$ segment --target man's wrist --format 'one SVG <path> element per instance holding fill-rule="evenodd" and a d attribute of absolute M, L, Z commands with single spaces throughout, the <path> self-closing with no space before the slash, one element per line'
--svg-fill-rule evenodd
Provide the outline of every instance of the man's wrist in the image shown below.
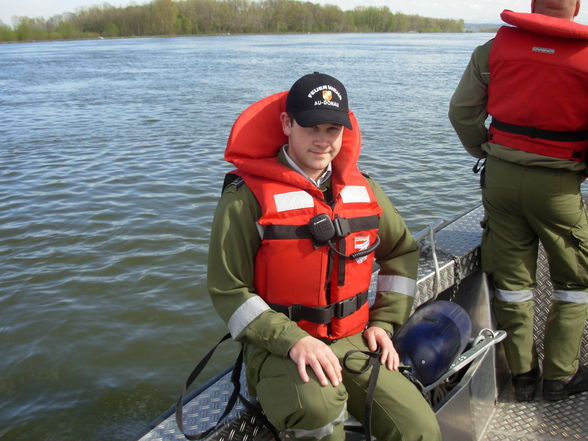
<path fill-rule="evenodd" d="M 373 322 L 369 322 L 366 329 L 372 327 L 376 327 L 380 328 L 385 331 L 390 338 L 392 338 L 393 332 L 393 328 L 391 324 L 384 322 L 375 321 Z"/>

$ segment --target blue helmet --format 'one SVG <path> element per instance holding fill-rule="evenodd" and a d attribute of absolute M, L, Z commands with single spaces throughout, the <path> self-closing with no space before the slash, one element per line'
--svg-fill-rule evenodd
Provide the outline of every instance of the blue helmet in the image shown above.
<path fill-rule="evenodd" d="M 399 354 L 401 362 L 409 367 L 413 375 L 425 386 L 431 384 L 443 375 L 458 355 L 462 353 L 469 341 L 472 330 L 472 326 L 470 318 L 466 311 L 458 304 L 447 301 L 435 301 L 421 305 L 408 320 L 393 336 L 393 341 L 395 348 Z"/>

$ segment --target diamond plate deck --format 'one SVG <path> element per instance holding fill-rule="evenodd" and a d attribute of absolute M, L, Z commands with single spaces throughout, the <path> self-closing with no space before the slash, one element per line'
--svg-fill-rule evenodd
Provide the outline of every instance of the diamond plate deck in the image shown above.
<path fill-rule="evenodd" d="M 583 393 L 558 402 L 550 402 L 539 400 L 523 403 L 516 403 L 511 389 L 507 388 L 502 394 L 495 408 L 493 417 L 483 439 L 485 441 L 551 441 L 574 440 L 588 440 L 588 393 Z"/>
<path fill-rule="evenodd" d="M 503 358 L 498 351 L 496 372 L 499 386 L 503 386 L 495 406 L 473 400 L 470 404 L 474 421 L 469 421 L 461 414 L 455 414 L 455 421 L 465 425 L 476 426 L 472 436 L 464 427 L 458 427 L 461 438 L 444 441 L 523 441 L 588 440 L 588 393 L 580 394 L 559 402 L 547 402 L 540 399 L 529 403 L 514 403 L 512 390 L 508 382 Z M 480 300 L 471 299 L 473 286 L 487 290 L 484 277 L 480 274 L 479 247 L 481 236 L 480 222 L 483 216 L 483 208 L 478 206 L 453 221 L 443 224 L 432 244 L 427 235 L 421 242 L 422 247 L 419 266 L 417 304 L 436 296 L 468 302 Z M 205 431 L 215 423 L 224 408 L 224 404 L 232 391 L 229 373 L 225 373 L 194 393 L 188 398 L 184 408 L 185 426 L 190 433 Z M 265 441 L 272 438 L 270 433 L 238 403 L 221 428 L 206 439 L 212 441 Z M 535 333 L 539 354 L 543 357 L 542 333 L 551 302 L 552 289 L 545 253 L 539 249 L 537 287 L 535 291 Z M 172 408 L 148 427 L 137 439 L 141 441 L 181 441 L 185 439 L 176 426 Z M 588 364 L 588 329 L 584 329 L 581 363 Z M 478 365 L 483 366 L 494 361 L 494 351 L 483 358 Z M 485 317 L 481 320 L 490 320 L 490 309 L 487 305 L 477 313 Z M 489 387 L 484 381 L 468 386 L 473 389 Z M 462 412 L 464 406 L 454 405 L 455 412 Z"/>

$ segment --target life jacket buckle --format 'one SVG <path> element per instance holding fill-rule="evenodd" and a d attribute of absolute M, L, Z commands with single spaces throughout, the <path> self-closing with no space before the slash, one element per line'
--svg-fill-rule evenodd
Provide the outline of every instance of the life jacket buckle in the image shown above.
<path fill-rule="evenodd" d="M 302 310 L 301 305 L 299 304 L 291 304 L 293 305 L 289 305 L 285 308 L 287 309 L 286 315 L 287 315 L 289 319 L 296 321 L 300 320 L 299 317 L 301 316 Z"/>
<path fill-rule="evenodd" d="M 348 316 L 360 309 L 367 300 L 369 292 L 365 291 L 360 293 L 355 296 L 338 302 L 333 305 L 333 311 L 334 317 L 343 318 Z"/>
<path fill-rule="evenodd" d="M 343 318 L 349 315 L 358 310 L 358 297 L 357 296 L 338 302 L 334 304 L 334 317 Z"/>
<path fill-rule="evenodd" d="M 334 221 L 335 230 L 338 237 L 345 237 L 351 233 L 351 228 L 349 220 L 347 218 L 343 218 L 337 217 Z"/>

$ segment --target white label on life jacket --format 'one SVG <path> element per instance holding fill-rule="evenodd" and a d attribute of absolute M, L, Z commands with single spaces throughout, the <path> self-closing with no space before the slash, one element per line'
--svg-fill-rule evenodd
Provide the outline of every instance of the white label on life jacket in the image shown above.
<path fill-rule="evenodd" d="M 549 48 L 538 47 L 534 46 L 533 48 L 532 46 L 532 51 L 535 52 L 543 53 L 548 54 L 555 54 L 555 49 Z"/>
<path fill-rule="evenodd" d="M 314 201 L 311 195 L 304 191 L 297 191 L 291 192 L 278 194 L 274 195 L 274 198 L 277 212 L 289 211 L 304 208 L 309 208 L 314 206 Z"/>
<path fill-rule="evenodd" d="M 370 202 L 370 198 L 367 189 L 363 186 L 345 186 L 341 192 L 341 198 L 344 203 Z"/>

